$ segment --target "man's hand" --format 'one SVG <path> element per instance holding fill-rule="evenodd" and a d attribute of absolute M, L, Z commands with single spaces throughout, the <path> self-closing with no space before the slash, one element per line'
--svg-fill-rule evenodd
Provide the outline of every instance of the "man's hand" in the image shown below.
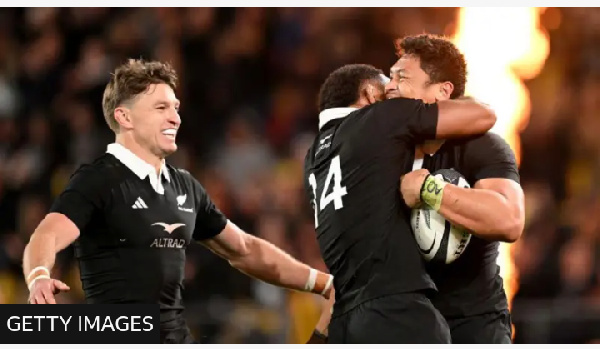
<path fill-rule="evenodd" d="M 56 304 L 56 299 L 55 301 L 54 295 L 59 293 L 62 291 L 69 291 L 70 287 L 64 283 L 58 280 L 54 279 L 38 279 L 33 282 L 30 289 L 29 304 Z"/>
<path fill-rule="evenodd" d="M 427 169 L 419 169 L 408 173 L 401 178 L 401 183 L 400 188 L 402 196 L 405 202 L 410 208 L 414 208 L 419 206 L 421 202 L 421 190 L 423 183 L 425 179 L 430 173 Z"/>
<path fill-rule="evenodd" d="M 324 292 L 323 296 L 326 300 L 330 300 L 334 299 L 335 295 L 335 293 L 332 283 L 327 290 L 326 288 L 325 294 Z"/>
<path fill-rule="evenodd" d="M 335 302 L 335 291 L 333 287 L 331 287 L 331 291 L 329 293 L 329 298 L 323 303 L 320 317 L 311 336 L 306 344 L 327 344 L 328 329 L 333 311 L 333 307 Z"/>

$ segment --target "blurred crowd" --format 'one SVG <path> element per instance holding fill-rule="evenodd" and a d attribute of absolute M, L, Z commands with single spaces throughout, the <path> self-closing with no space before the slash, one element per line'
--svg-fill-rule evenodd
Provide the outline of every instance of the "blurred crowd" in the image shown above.
<path fill-rule="evenodd" d="M 569 9 L 551 9 L 551 13 L 559 12 L 562 23 L 558 29 L 551 31 L 551 53 L 540 76 L 528 83 L 532 100 L 532 111 L 529 123 L 521 134 L 522 146 L 521 176 L 526 198 L 526 229 L 521 239 L 515 244 L 513 253 L 520 275 L 520 286 L 513 305 L 513 318 L 517 324 L 517 339 L 523 342 L 544 341 L 555 343 L 576 343 L 600 341 L 600 214 L 600 139 L 597 135 L 600 129 L 600 63 L 598 56 L 600 49 L 595 43 L 600 39 L 600 9 L 573 8 Z"/>
<path fill-rule="evenodd" d="M 112 69 L 130 57 L 170 61 L 179 72 L 182 128 L 178 136 L 179 151 L 168 159 L 172 164 L 189 169 L 203 184 L 219 208 L 243 229 L 269 240 L 315 268 L 324 269 L 315 238 L 312 211 L 303 193 L 302 166 L 304 155 L 317 129 L 316 95 L 320 84 L 332 70 L 346 63 L 370 63 L 386 71 L 395 60 L 393 40 L 404 35 L 424 32 L 452 35 L 457 9 L 451 8 L 357 9 L 353 8 L 273 9 L 249 8 L 227 9 L 198 8 L 178 9 L 33 8 L 0 10 L 0 303 L 26 303 L 27 293 L 20 265 L 25 243 L 75 169 L 101 154 L 114 137 L 102 117 L 101 96 Z M 588 342 L 600 339 L 600 184 L 600 98 L 600 46 L 600 11 L 585 9 L 549 9 L 540 22 L 550 28 L 551 53 L 540 75 L 527 83 L 532 99 L 531 117 L 521 136 L 521 175 L 526 197 L 527 224 L 525 233 L 512 249 L 521 280 L 513 306 L 517 342 Z M 207 343 L 294 343 L 306 341 L 317 319 L 321 305 L 319 297 L 279 289 L 251 279 L 195 244 L 188 249 L 185 286 L 186 316 L 197 339 Z M 58 299 L 65 304 L 83 302 L 77 267 L 70 248 L 60 253 L 53 273 L 73 288 Z"/>

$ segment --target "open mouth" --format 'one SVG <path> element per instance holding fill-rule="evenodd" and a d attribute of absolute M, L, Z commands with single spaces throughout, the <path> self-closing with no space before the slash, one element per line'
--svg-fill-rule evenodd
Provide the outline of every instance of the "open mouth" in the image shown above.
<path fill-rule="evenodd" d="M 174 140 L 176 136 L 177 132 L 177 130 L 175 129 L 166 129 L 161 132 L 161 133 L 166 136 L 166 137 L 171 139 Z"/>

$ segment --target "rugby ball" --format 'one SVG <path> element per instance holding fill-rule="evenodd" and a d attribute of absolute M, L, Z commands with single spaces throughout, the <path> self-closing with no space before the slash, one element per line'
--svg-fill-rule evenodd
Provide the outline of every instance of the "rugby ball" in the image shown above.
<path fill-rule="evenodd" d="M 448 221 L 440 214 L 427 205 L 418 209 L 413 209 L 411 213 L 411 226 L 420 251 L 427 262 L 450 264 L 459 258 L 467 247 L 471 238 L 470 232 L 463 228 L 452 224 Z M 442 169 L 431 174 L 445 181 L 463 188 L 470 188 L 469 184 L 464 177 L 460 173 L 453 169 Z"/>

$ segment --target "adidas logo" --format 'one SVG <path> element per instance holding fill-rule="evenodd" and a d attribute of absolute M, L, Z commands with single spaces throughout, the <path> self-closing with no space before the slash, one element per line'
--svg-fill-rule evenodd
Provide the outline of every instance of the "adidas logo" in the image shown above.
<path fill-rule="evenodd" d="M 139 197 L 138 197 L 134 204 L 132 206 L 133 209 L 148 209 L 148 207 L 143 200 Z"/>

